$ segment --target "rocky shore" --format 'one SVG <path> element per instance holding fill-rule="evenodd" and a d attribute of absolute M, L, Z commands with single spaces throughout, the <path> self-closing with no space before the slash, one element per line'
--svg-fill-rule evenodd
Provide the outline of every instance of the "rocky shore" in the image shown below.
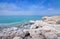
<path fill-rule="evenodd" d="M 41 19 L 43 20 L 39 20 L 33 21 L 32 20 L 28 23 L 30 24 L 27 24 L 25 23 L 18 27 L 5 28 L 1 31 L 0 32 L 0 39 L 60 39 L 60 16 L 49 16 L 51 17 L 46 16 Z"/>

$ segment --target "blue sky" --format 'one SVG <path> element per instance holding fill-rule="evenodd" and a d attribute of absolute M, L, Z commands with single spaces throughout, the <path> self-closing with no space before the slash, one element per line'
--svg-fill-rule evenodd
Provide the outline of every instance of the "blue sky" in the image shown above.
<path fill-rule="evenodd" d="M 60 14 L 60 0 L 0 0 L 0 15 L 56 15 Z"/>

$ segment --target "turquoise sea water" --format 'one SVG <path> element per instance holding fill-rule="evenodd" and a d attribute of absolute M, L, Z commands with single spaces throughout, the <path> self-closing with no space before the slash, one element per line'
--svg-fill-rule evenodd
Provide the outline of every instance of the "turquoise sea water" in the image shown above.
<path fill-rule="evenodd" d="M 7 27 L 12 27 L 16 26 L 14 27 L 18 26 L 16 27 L 21 26 L 21 24 L 27 23 L 31 20 L 41 20 L 42 18 L 42 16 L 0 16 L 0 30 L 1 30 Z M 23 27 L 20 29 L 25 29 Z M 27 26 L 29 29 L 30 24 L 29 26 Z"/>
<path fill-rule="evenodd" d="M 43 17 L 41 16 L 0 16 L 0 24 L 3 23 L 12 23 L 21 22 L 19 23 L 28 22 L 30 20 L 39 20 Z"/>

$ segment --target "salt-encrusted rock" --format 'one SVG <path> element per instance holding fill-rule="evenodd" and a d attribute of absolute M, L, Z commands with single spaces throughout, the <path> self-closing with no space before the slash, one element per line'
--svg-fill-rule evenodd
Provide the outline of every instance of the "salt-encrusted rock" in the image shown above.
<path fill-rule="evenodd" d="M 50 39 L 57 39 L 57 35 L 52 32 L 47 32 L 49 33 L 45 33 L 45 38 Z"/>
<path fill-rule="evenodd" d="M 31 37 L 29 32 L 23 32 L 25 33 L 25 37 L 22 39 L 31 39 L 32 37 L 32 35 Z"/>
<path fill-rule="evenodd" d="M 5 37 L 7 36 L 3 36 L 2 39 L 13 39 L 13 38 L 9 36 Z"/>
<path fill-rule="evenodd" d="M 4 29 L 0 32 L 2 32 L 0 35 L 1 37 L 2 35 L 2 39 L 11 39 L 15 36 L 16 30 L 19 28 L 15 27 L 11 27 L 13 28 L 8 28 Z"/>
<path fill-rule="evenodd" d="M 60 20 L 59 20 L 55 22 L 57 23 L 55 24 L 60 24 Z"/>
<path fill-rule="evenodd" d="M 24 23 L 20 25 L 23 26 L 23 27 L 28 25 L 28 23 Z"/>
<path fill-rule="evenodd" d="M 52 16 L 48 17 L 46 16 L 42 18 L 43 20 L 44 21 L 51 24 L 60 24 L 60 16 Z"/>
<path fill-rule="evenodd" d="M 12 28 L 4 29 L 2 32 L 4 37 L 5 36 L 12 36 L 17 32 L 15 31 L 19 28 L 13 27 Z"/>
<path fill-rule="evenodd" d="M 12 39 L 23 39 L 20 37 L 15 37 Z"/>
<path fill-rule="evenodd" d="M 59 31 L 52 27 L 48 26 L 44 26 L 44 27 L 36 29 L 28 29 L 23 31 L 25 32 L 29 32 L 31 37 L 34 39 L 57 39 L 58 36 L 60 36 L 60 35 L 57 35 L 60 33 Z"/>
<path fill-rule="evenodd" d="M 44 26 L 50 25 L 48 23 L 38 20 L 34 23 L 36 24 L 31 25 L 30 29 L 34 29 L 41 28 Z"/>
<path fill-rule="evenodd" d="M 6 28 L 1 31 L 3 32 L 8 32 L 9 30 L 9 28 Z"/>
<path fill-rule="evenodd" d="M 50 30 L 57 30 L 55 28 L 48 26 L 43 26 L 42 29 L 43 30 L 49 31 Z"/>
<path fill-rule="evenodd" d="M 24 32 L 19 29 L 19 31 L 18 29 L 15 35 L 16 36 L 24 37 L 25 36 Z"/>
<path fill-rule="evenodd" d="M 10 28 L 10 31 L 18 30 L 18 28 L 17 27 L 14 27 Z"/>
<path fill-rule="evenodd" d="M 31 37 L 31 39 L 45 39 L 44 35 L 42 35 L 41 31 L 38 29 L 33 29 L 27 30 L 29 29 L 23 31 L 25 32 L 29 32 Z"/>
<path fill-rule="evenodd" d="M 28 36 L 23 39 L 32 39 L 32 37 L 30 36 Z"/>
<path fill-rule="evenodd" d="M 36 29 L 40 27 L 40 26 L 33 24 L 35 25 L 31 25 L 30 29 Z"/>
<path fill-rule="evenodd" d="M 13 38 L 13 36 L 14 38 L 17 31 L 12 31 L 14 32 L 11 32 L 9 36 Z"/>
<path fill-rule="evenodd" d="M 3 34 L 4 33 L 0 32 L 0 39 L 2 39 Z"/>
<path fill-rule="evenodd" d="M 57 32 L 57 36 L 60 37 L 60 32 Z"/>
<path fill-rule="evenodd" d="M 43 17 L 42 18 L 43 21 L 49 20 L 48 19 L 47 20 L 48 16 L 45 16 Z"/>
<path fill-rule="evenodd" d="M 10 28 L 6 28 L 1 31 L 4 32 L 15 31 L 19 29 L 16 27 L 12 27 Z"/>
<path fill-rule="evenodd" d="M 36 22 L 32 20 L 29 21 L 30 24 L 34 24 Z"/>
<path fill-rule="evenodd" d="M 60 16 L 50 16 L 56 21 L 60 20 Z"/>
<path fill-rule="evenodd" d="M 51 24 L 56 24 L 55 18 L 54 20 L 52 17 L 43 17 L 43 19 L 42 17 L 43 21 Z"/>

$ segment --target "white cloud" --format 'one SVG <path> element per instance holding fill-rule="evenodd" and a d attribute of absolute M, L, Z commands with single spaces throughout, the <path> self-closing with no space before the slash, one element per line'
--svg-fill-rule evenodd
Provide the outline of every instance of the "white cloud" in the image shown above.
<path fill-rule="evenodd" d="M 48 10 L 54 10 L 54 8 L 48 8 Z"/>
<path fill-rule="evenodd" d="M 14 4 L 2 3 L 0 3 L 0 6 L 1 10 L 23 10 L 19 7 L 18 7 Z"/>
<path fill-rule="evenodd" d="M 55 15 L 53 14 L 57 15 L 55 14 L 60 14 L 60 10 L 57 10 L 53 8 L 48 8 L 48 9 L 42 5 L 41 6 L 37 5 L 32 5 L 27 7 L 29 8 L 26 10 L 24 10 L 24 8 L 19 7 L 14 4 L 2 3 L 0 3 L 0 15 Z"/>
<path fill-rule="evenodd" d="M 41 5 L 40 7 L 35 5 L 29 6 L 28 5 L 28 9 L 26 11 L 20 7 L 19 7 L 14 4 L 2 3 L 0 3 L 0 9 L 1 7 L 0 11 L 0 15 L 35 15 L 35 12 L 41 9 L 42 8 L 43 8 Z"/>

